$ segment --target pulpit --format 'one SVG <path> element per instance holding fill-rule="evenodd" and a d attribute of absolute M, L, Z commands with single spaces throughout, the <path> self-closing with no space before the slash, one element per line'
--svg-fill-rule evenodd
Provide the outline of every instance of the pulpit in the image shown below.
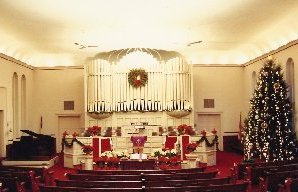
<path fill-rule="evenodd" d="M 147 136 L 138 135 L 135 135 L 131 136 L 131 141 L 133 145 L 133 149 L 134 153 L 143 153 L 143 151 L 144 145 L 147 140 Z"/>

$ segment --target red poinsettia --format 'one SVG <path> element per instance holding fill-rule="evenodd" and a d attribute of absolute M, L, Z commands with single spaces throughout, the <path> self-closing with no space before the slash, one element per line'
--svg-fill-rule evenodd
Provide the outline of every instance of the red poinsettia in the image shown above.
<path fill-rule="evenodd" d="M 195 133 L 195 132 L 192 128 L 191 126 L 187 126 L 186 128 L 185 126 L 185 134 L 190 135 L 194 135 Z"/>
<path fill-rule="evenodd" d="M 185 124 L 181 124 L 183 125 L 179 125 L 177 128 L 177 132 L 178 130 L 179 135 L 187 134 L 188 135 L 194 135 L 195 133 L 192 128 L 191 126 Z"/>
<path fill-rule="evenodd" d="M 169 160 L 171 166 L 175 166 L 181 164 L 181 158 L 178 156 L 173 156 L 175 157 L 171 157 Z"/>
<path fill-rule="evenodd" d="M 67 131 L 64 131 L 63 134 L 63 138 L 64 138 L 68 135 Z"/>
<path fill-rule="evenodd" d="M 206 136 L 207 132 L 204 130 L 202 130 L 201 133 L 202 136 Z"/>
<path fill-rule="evenodd" d="M 92 136 L 96 136 L 101 134 L 101 127 L 100 127 L 96 125 L 91 127 L 90 126 L 87 130 L 87 133 L 91 135 Z"/>
<path fill-rule="evenodd" d="M 75 137 L 79 136 L 79 134 L 75 132 L 72 134 L 73 138 L 77 138 Z"/>
<path fill-rule="evenodd" d="M 96 157 L 92 160 L 96 163 L 103 162 L 106 162 L 108 158 L 107 156 L 102 156 L 98 157 Z"/>
<path fill-rule="evenodd" d="M 190 153 L 196 150 L 196 149 L 198 145 L 197 143 L 193 142 L 192 143 L 188 143 L 186 146 L 186 149 L 188 153 Z"/>
<path fill-rule="evenodd" d="M 215 128 L 212 130 L 212 132 L 215 136 L 217 132 L 217 130 Z"/>

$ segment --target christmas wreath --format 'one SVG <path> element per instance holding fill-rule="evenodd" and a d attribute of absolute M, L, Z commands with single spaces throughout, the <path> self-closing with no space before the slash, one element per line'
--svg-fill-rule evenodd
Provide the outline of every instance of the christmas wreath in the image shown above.
<path fill-rule="evenodd" d="M 142 87 L 140 86 L 145 86 L 148 80 L 148 76 L 147 72 L 143 69 L 139 68 L 140 69 L 131 69 L 129 73 L 128 74 L 128 81 L 131 86 L 135 88 Z"/>

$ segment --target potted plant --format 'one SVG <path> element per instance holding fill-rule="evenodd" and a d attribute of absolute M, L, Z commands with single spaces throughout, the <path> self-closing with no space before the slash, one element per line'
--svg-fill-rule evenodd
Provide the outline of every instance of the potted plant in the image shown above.
<path fill-rule="evenodd" d="M 186 149 L 187 153 L 191 153 L 196 150 L 196 149 L 198 145 L 197 143 L 193 142 L 192 143 L 188 143 L 186 146 Z"/>

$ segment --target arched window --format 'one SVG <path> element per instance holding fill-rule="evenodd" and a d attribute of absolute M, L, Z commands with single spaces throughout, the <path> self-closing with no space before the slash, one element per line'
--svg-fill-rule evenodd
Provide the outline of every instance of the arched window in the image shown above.
<path fill-rule="evenodd" d="M 13 136 L 14 138 L 18 138 L 19 134 L 19 112 L 18 114 L 19 109 L 18 104 L 19 104 L 18 99 L 18 94 L 19 96 L 18 89 L 18 76 L 16 72 L 13 74 L 12 85 L 12 97 L 13 115 Z"/>
<path fill-rule="evenodd" d="M 26 129 L 26 79 L 25 75 L 22 75 L 21 82 L 21 127 L 22 129 Z"/>
<path fill-rule="evenodd" d="M 290 100 L 293 104 L 294 107 L 295 101 L 295 95 L 294 95 L 295 93 L 294 86 L 295 88 L 294 83 L 294 63 L 292 58 L 288 58 L 286 65 L 286 80 L 288 84 L 289 88 L 288 86 L 288 95 Z"/>
<path fill-rule="evenodd" d="M 257 81 L 256 77 L 257 79 L 256 75 L 257 76 L 255 71 L 252 72 L 251 88 L 251 93 L 253 94 L 256 88 L 257 84 L 257 82 L 255 81 Z"/>

